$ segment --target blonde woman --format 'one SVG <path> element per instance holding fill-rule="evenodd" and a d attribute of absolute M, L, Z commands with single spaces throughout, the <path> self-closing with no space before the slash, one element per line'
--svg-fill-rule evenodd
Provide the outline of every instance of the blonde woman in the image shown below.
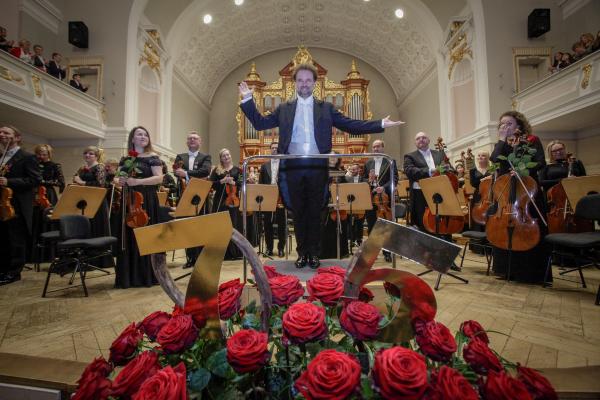
<path fill-rule="evenodd" d="M 46 188 L 46 195 L 51 204 L 55 205 L 58 199 L 56 189 L 61 193 L 63 192 L 65 186 L 65 182 L 61 164 L 52 161 L 53 154 L 53 150 L 51 146 L 47 144 L 40 144 L 34 147 L 34 152 L 38 161 L 42 178 L 42 183 Z"/>
<path fill-rule="evenodd" d="M 552 187 L 560 182 L 564 178 L 575 176 L 586 176 L 586 171 L 581 161 L 568 156 L 566 145 L 562 142 L 558 140 L 554 140 L 549 143 L 546 148 L 550 163 L 540 170 L 538 176 L 540 184 L 545 191 L 547 191 Z"/>

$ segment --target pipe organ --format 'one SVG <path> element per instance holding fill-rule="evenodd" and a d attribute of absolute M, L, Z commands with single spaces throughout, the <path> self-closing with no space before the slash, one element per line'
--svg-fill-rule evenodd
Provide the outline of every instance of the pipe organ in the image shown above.
<path fill-rule="evenodd" d="M 245 80 L 250 88 L 254 88 L 254 99 L 258 108 L 263 114 L 273 112 L 281 102 L 294 100 L 296 96 L 293 70 L 300 63 L 312 63 L 318 71 L 318 76 L 313 94 L 315 98 L 327 101 L 331 103 L 346 116 L 356 119 L 372 119 L 372 114 L 369 108 L 369 93 L 368 88 L 369 80 L 363 79 L 356 67 L 356 62 L 352 60 L 351 69 L 345 80 L 337 83 L 329 79 L 325 68 L 313 60 L 307 49 L 301 46 L 291 61 L 278 72 L 280 76 L 276 81 L 269 84 L 262 80 L 256 69 L 256 65 L 252 63 Z M 239 108 L 236 117 L 238 124 L 238 140 L 240 144 L 240 161 L 251 155 L 270 154 L 269 148 L 271 143 L 278 140 L 278 128 L 262 131 L 256 131 Z M 333 149 L 339 153 L 353 154 L 367 152 L 370 135 L 351 135 L 332 127 Z M 344 164 L 352 162 L 365 162 L 360 157 L 353 160 L 343 160 Z M 252 166 L 260 165 L 265 160 L 257 160 Z"/>

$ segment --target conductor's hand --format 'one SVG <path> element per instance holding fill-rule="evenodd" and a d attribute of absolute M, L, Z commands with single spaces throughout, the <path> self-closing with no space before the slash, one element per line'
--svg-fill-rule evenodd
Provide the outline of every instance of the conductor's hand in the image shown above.
<path fill-rule="evenodd" d="M 387 128 L 401 125 L 405 123 L 406 122 L 400 121 L 393 121 L 391 120 L 389 115 L 382 120 L 383 124 L 383 128 Z"/>
<path fill-rule="evenodd" d="M 238 85 L 239 92 L 243 99 L 245 99 L 251 97 L 253 93 L 253 89 L 250 89 L 245 81 L 243 81 Z"/>

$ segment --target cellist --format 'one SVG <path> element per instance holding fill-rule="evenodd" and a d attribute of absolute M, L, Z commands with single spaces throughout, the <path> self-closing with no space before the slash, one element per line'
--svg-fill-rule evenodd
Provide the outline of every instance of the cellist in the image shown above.
<path fill-rule="evenodd" d="M 548 144 L 546 148 L 549 160 L 549 163 L 539 171 L 539 181 L 545 192 L 565 178 L 573 176 L 586 176 L 585 168 L 580 160 L 573 159 L 568 157 L 565 144 L 558 140 L 554 140 Z"/>
<path fill-rule="evenodd" d="M 533 147 L 536 151 L 531 160 L 537 164 L 529 170 L 529 176 L 537 181 L 537 172 L 545 166 L 544 150 L 539 138 L 532 134 L 532 129 L 527 119 L 522 113 L 515 111 L 507 111 L 500 116 L 498 127 L 498 141 L 495 145 L 490 158 L 494 163 L 499 163 L 498 176 L 511 173 L 517 174 L 511 170 L 509 163 L 500 156 L 508 157 L 510 153 L 522 151 L 524 146 Z M 511 258 L 511 279 L 529 283 L 543 282 L 547 259 L 547 252 L 541 241 L 529 251 L 512 251 Z M 504 278 L 508 267 L 509 251 L 493 246 L 493 272 Z M 539 218 L 540 217 L 533 204 L 528 210 L 533 218 L 538 220 L 541 239 L 545 234 L 546 228 Z M 538 190 L 534 200 L 539 210 L 544 213 L 541 191 Z M 490 228 L 488 223 L 486 229 Z M 517 180 L 516 184 L 521 185 Z"/>

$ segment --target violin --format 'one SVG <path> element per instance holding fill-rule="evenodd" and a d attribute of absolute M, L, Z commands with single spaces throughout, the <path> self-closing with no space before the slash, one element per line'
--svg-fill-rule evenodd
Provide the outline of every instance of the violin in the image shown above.
<path fill-rule="evenodd" d="M 440 216 L 437 224 L 436 221 L 436 217 L 427 206 L 422 219 L 423 225 L 428 232 L 437 234 L 448 235 L 460 232 L 464 229 L 465 221 L 464 217 L 458 216 Z M 445 155 L 446 146 L 443 142 L 443 138 L 439 137 L 435 146 L 437 150 L 444 153 L 444 163 L 447 168 L 443 168 L 443 172 L 437 171 L 431 176 L 438 176 L 442 173 L 448 177 L 455 193 L 458 193 L 459 189 L 459 183 L 458 178 L 454 173 L 450 172 L 448 167 L 449 163 L 449 159 Z"/>
<path fill-rule="evenodd" d="M 390 200 L 388 195 L 384 191 L 381 193 L 377 193 L 373 195 L 372 203 L 376 206 L 377 210 L 377 217 L 382 218 L 388 220 L 392 220 L 392 214 L 390 206 Z"/>
<path fill-rule="evenodd" d="M 229 207 L 239 207 L 240 203 L 240 199 L 237 195 L 237 188 L 235 184 L 231 184 L 227 183 L 228 184 L 225 184 L 226 195 L 225 205 Z"/>
<path fill-rule="evenodd" d="M 4 222 L 16 217 L 16 215 L 14 207 L 11 202 L 13 194 L 13 190 L 7 186 L 2 186 L 0 189 L 0 221 Z M 8 167 L 5 162 L 8 151 L 6 151 L 10 148 L 11 142 L 9 141 L 8 145 L 5 147 L 4 152 L 0 161 L 0 176 L 4 177 L 8 172 Z"/>
<path fill-rule="evenodd" d="M 185 178 L 177 177 L 181 188 L 181 192 L 179 193 L 183 193 L 185 190 L 187 186 L 187 183 Z M 179 160 L 175 162 L 172 167 L 174 172 L 178 169 L 184 168 L 183 167 L 183 160 Z"/>
<path fill-rule="evenodd" d="M 34 204 L 38 206 L 43 209 L 47 208 L 51 206 L 51 204 L 48 198 L 47 197 L 47 189 L 44 185 L 40 185 L 35 196 Z"/>
<path fill-rule="evenodd" d="M 149 220 L 148 214 L 146 212 L 142 207 L 144 199 L 142 193 L 135 191 L 131 191 L 128 197 L 128 202 L 127 206 L 128 210 L 126 217 L 126 225 L 133 229 L 145 226 L 148 224 Z"/>

